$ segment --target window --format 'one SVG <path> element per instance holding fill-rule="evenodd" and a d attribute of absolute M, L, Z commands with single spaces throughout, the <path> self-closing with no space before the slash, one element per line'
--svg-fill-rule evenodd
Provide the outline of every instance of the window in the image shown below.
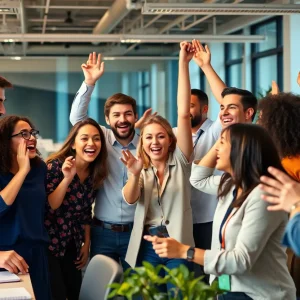
<path fill-rule="evenodd" d="M 225 81 L 227 86 L 232 87 L 242 88 L 242 69 L 243 59 L 244 47 L 244 43 L 226 43 L 225 46 Z M 242 34 L 242 31 L 238 31 L 233 34 Z"/>
<path fill-rule="evenodd" d="M 252 74 L 252 91 L 257 96 L 265 95 L 270 89 L 272 80 L 276 81 L 281 91 L 283 87 L 283 57 L 282 34 L 282 17 L 276 17 L 255 25 L 251 27 L 251 34 L 263 35 L 267 36 L 267 40 L 263 42 L 254 44 L 251 45 Z"/>

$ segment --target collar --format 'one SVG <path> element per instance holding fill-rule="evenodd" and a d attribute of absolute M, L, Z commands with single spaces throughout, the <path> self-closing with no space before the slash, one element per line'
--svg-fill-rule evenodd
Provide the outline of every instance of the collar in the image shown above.
<path fill-rule="evenodd" d="M 200 130 L 204 131 L 203 132 L 207 131 L 209 127 L 210 127 L 213 122 L 213 121 L 208 118 L 203 122 L 203 123 L 199 129 L 198 129 L 196 133 L 194 133 L 192 134 L 198 136 Z"/>
<path fill-rule="evenodd" d="M 175 166 L 176 164 L 174 156 L 174 153 L 172 152 L 168 154 L 170 155 L 169 156 L 167 160 L 166 167 L 171 166 Z M 156 170 L 156 168 L 150 161 L 150 166 Z M 147 170 L 147 168 L 145 168 L 143 169 Z M 175 149 L 174 151 L 176 151 Z"/>
<path fill-rule="evenodd" d="M 122 148 L 128 148 L 129 150 L 136 149 L 138 145 L 140 136 L 135 132 L 134 131 L 134 136 L 130 143 L 126 146 L 121 145 L 117 140 L 114 134 L 112 133 L 111 143 L 114 147 L 115 146 Z"/>

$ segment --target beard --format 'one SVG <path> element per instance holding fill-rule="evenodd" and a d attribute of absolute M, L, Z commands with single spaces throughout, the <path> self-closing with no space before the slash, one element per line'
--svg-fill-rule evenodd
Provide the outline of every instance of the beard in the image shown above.
<path fill-rule="evenodd" d="M 133 134 L 134 130 L 134 125 L 128 122 L 125 122 L 120 124 L 119 125 L 127 125 L 129 128 L 128 132 L 123 134 L 120 134 L 117 129 L 118 125 L 119 124 L 116 124 L 115 127 L 111 127 L 111 129 L 116 137 L 119 139 L 123 140 L 127 139 Z"/>
<path fill-rule="evenodd" d="M 199 125 L 200 123 L 201 125 L 202 119 L 202 115 L 198 115 L 196 116 L 190 115 L 191 117 L 191 127 L 193 128 Z"/>

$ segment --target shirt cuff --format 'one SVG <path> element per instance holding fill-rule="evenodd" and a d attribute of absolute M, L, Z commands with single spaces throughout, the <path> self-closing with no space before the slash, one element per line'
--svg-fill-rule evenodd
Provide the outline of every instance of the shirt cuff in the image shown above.
<path fill-rule="evenodd" d="M 136 205 L 136 204 L 139 199 L 139 198 L 133 203 L 131 203 L 127 202 L 127 201 L 124 194 L 124 187 L 122 190 L 122 194 L 123 198 L 127 205 L 132 206 L 132 205 Z"/>

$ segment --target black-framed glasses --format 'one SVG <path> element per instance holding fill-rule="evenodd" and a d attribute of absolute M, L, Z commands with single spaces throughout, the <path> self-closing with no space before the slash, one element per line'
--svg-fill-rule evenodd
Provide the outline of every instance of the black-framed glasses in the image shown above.
<path fill-rule="evenodd" d="M 25 140 L 29 140 L 31 136 L 31 135 L 37 139 L 38 137 L 39 131 L 34 129 L 33 129 L 30 131 L 25 130 L 11 136 L 11 138 L 17 136 L 21 135 Z"/>

